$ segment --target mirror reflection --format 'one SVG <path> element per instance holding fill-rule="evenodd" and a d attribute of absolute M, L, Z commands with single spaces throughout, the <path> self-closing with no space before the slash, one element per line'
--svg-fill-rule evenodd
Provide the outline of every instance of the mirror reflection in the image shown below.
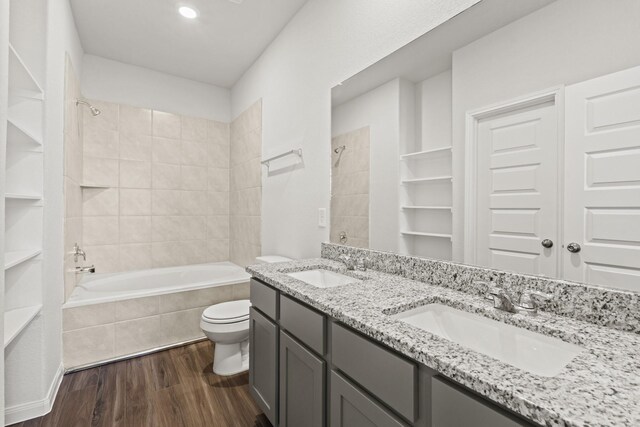
<path fill-rule="evenodd" d="M 640 89 L 640 45 L 628 41 L 640 39 L 640 26 L 624 8 L 597 1 L 485 0 L 332 89 L 331 188 L 331 242 L 633 290 L 640 290 Z"/>

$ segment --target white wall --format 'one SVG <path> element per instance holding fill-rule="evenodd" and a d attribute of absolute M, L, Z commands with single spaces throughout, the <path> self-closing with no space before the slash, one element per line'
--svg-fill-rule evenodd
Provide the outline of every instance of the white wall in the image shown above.
<path fill-rule="evenodd" d="M 640 64 L 640 26 L 637 19 L 640 14 L 640 3 L 636 0 L 618 0 L 614 2 L 591 0 L 559 0 L 455 52 L 453 56 L 453 135 L 454 165 L 454 260 L 461 261 L 463 256 L 464 152 L 465 112 L 559 85 L 567 85 L 634 66 Z"/>
<path fill-rule="evenodd" d="M 141 67 L 135 66 L 93 55 L 84 55 L 81 73 L 81 84 L 83 95 L 88 98 L 116 103 L 148 108 L 183 115 L 203 118 L 225 122 L 231 122 L 230 95 L 229 89 L 187 79 Z"/>
<path fill-rule="evenodd" d="M 366 126 L 370 126 L 370 164 L 369 247 L 378 250 L 397 251 L 399 231 L 398 174 L 399 143 L 400 133 L 399 115 L 400 79 L 395 79 L 332 109 L 331 121 L 331 136 L 334 137 Z"/>
<path fill-rule="evenodd" d="M 69 3 L 65 1 L 49 0 L 47 30 L 48 46 L 46 89 L 45 133 L 44 156 L 45 160 L 44 187 L 45 206 L 44 211 L 43 274 L 44 281 L 43 286 L 43 352 L 46 356 L 42 368 L 43 384 L 33 384 L 34 387 L 43 387 L 40 391 L 43 399 L 50 397 L 50 393 L 55 393 L 56 382 L 62 362 L 62 315 L 61 306 L 64 300 L 63 243 L 64 206 L 63 189 L 63 167 L 64 91 L 65 55 L 67 51 L 78 73 L 81 68 L 83 52 L 78 36 Z"/>
<path fill-rule="evenodd" d="M 263 177 L 263 253 L 276 253 L 297 257 L 319 256 L 321 242 L 328 240 L 329 229 L 318 227 L 317 208 L 329 206 L 331 87 L 363 69 L 477 2 L 477 0 L 420 0 L 408 1 L 386 0 L 309 0 L 233 88 L 232 93 L 232 117 L 236 116 L 259 98 L 263 98 L 263 153 L 275 152 L 301 146 L 304 152 L 305 167 L 288 173 Z"/>

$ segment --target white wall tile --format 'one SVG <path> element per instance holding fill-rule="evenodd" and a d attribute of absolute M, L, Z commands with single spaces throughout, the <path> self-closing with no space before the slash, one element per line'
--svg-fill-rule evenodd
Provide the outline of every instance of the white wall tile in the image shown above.
<path fill-rule="evenodd" d="M 168 138 L 173 138 L 177 139 L 181 138 L 181 121 L 180 116 L 165 112 L 153 111 L 152 115 L 153 129 L 153 135 Z"/>
<path fill-rule="evenodd" d="M 85 216 L 117 216 L 119 213 L 119 192 L 117 188 L 99 188 L 95 189 L 87 188 L 82 191 L 83 200 L 82 205 L 82 214 Z"/>
<path fill-rule="evenodd" d="M 141 215 L 145 215 L 147 216 L 151 214 L 151 194 L 152 190 L 140 189 L 120 189 L 119 192 L 120 198 L 119 202 L 120 208 L 120 215 L 126 216 Z"/>
<path fill-rule="evenodd" d="M 129 160 L 120 160 L 120 188 L 151 188 L 151 163 L 149 162 Z"/>
<path fill-rule="evenodd" d="M 120 228 L 120 243 L 147 243 L 151 241 L 151 216 L 120 216 L 119 224 Z"/>
<path fill-rule="evenodd" d="M 119 243 L 119 216 L 97 216 L 95 217 L 83 217 L 83 244 L 87 246 L 106 245 Z"/>
<path fill-rule="evenodd" d="M 174 139 L 155 137 L 154 136 L 152 146 L 152 161 L 155 162 L 166 163 L 179 164 L 181 159 L 181 141 L 178 139 Z"/>
<path fill-rule="evenodd" d="M 65 368 L 77 367 L 89 363 L 108 359 L 114 357 L 115 336 L 113 324 L 104 325 L 75 330 L 63 333 L 63 360 Z"/>
<path fill-rule="evenodd" d="M 152 188 L 157 189 L 180 189 L 181 183 L 181 165 L 162 163 L 152 163 Z"/>
<path fill-rule="evenodd" d="M 152 145 L 152 137 L 148 135 L 135 134 L 133 135 L 122 133 L 120 133 L 120 142 L 119 146 L 120 154 L 119 158 L 123 160 L 128 160 L 151 161 Z"/>

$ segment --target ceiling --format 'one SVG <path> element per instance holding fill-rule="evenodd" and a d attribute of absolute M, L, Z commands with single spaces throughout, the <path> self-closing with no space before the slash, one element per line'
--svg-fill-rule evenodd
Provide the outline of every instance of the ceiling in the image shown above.
<path fill-rule="evenodd" d="M 336 107 L 393 79 L 400 77 L 415 83 L 450 69 L 452 65 L 452 52 L 551 3 L 556 0 L 529 0 L 525 1 L 503 0 L 483 0 L 393 53 L 348 79 L 332 89 L 332 106 Z"/>
<path fill-rule="evenodd" d="M 91 0 L 70 0 L 81 42 L 85 53 L 99 56 L 223 87 L 231 87 L 243 74 L 302 6 L 307 0 Z M 178 15 L 177 8 L 184 5 L 194 7 L 200 14 L 194 21 Z"/>

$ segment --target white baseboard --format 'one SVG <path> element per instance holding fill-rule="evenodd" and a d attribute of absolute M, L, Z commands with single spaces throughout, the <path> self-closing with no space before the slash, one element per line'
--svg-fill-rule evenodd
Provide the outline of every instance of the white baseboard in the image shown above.
<path fill-rule="evenodd" d="M 58 368 L 47 394 L 43 399 L 36 401 L 29 402 L 5 408 L 5 425 L 10 425 L 34 418 L 42 416 L 50 412 L 61 384 L 64 373 L 63 365 L 61 364 Z"/>

